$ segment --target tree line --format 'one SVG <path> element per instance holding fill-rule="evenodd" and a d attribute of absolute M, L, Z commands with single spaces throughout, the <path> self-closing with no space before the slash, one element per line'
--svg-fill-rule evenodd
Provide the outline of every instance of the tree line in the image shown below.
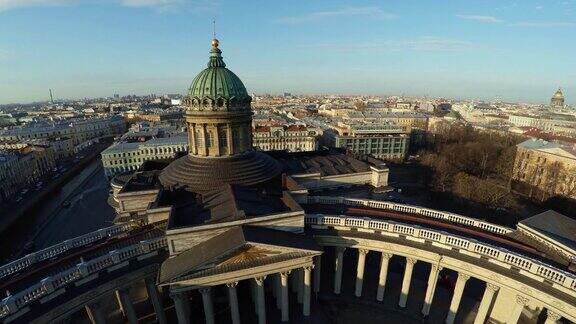
<path fill-rule="evenodd" d="M 442 193 L 449 193 L 458 197 L 484 205 L 491 208 L 511 208 L 514 204 L 514 199 L 511 194 L 510 186 L 516 151 L 516 146 L 523 138 L 512 134 L 478 130 L 469 125 L 461 124 L 441 124 L 436 127 L 436 131 L 427 138 L 424 148 L 419 152 L 420 163 L 430 169 L 431 175 L 429 183 L 433 190 Z"/>

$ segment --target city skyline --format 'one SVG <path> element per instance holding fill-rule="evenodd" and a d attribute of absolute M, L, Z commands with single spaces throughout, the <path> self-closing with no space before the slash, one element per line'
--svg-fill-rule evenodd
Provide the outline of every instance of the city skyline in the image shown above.
<path fill-rule="evenodd" d="M 64 0 L 44 0 L 24 1 L 0 0 L 0 72 L 4 81 L 0 85 L 0 104 L 47 100 L 49 87 L 54 89 L 58 98 L 102 97 L 114 94 L 185 93 L 194 71 L 205 65 L 204 59 L 212 33 L 212 17 L 217 19 L 217 31 L 228 65 L 244 80 L 249 91 L 259 93 L 338 94 L 395 95 L 467 98 L 545 103 L 559 86 L 563 88 L 569 104 L 573 104 L 575 59 L 569 55 L 575 47 L 568 41 L 576 26 L 575 12 L 576 1 L 526 1 L 519 4 L 515 2 L 489 1 L 481 3 L 436 3 L 431 1 L 389 2 L 325 2 L 280 4 L 171 0 L 68 1 Z"/>

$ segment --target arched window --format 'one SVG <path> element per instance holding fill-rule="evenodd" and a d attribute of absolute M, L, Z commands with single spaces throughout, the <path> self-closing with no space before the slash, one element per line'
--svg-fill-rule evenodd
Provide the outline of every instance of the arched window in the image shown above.
<path fill-rule="evenodd" d="M 203 146 L 203 136 L 202 131 L 198 129 L 197 131 L 196 129 L 195 144 L 196 148 L 199 149 Z"/>
<path fill-rule="evenodd" d="M 213 133 L 212 131 L 208 131 L 207 134 L 206 143 L 206 147 L 208 148 L 213 146 L 213 142 L 214 138 Z"/>
<path fill-rule="evenodd" d="M 220 127 L 219 129 L 218 127 L 218 135 L 219 147 L 223 148 L 227 147 L 227 132 L 225 128 Z"/>

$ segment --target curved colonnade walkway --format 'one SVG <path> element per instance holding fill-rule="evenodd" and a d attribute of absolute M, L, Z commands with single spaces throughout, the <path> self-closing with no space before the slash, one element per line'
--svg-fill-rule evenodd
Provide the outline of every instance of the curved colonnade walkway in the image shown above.
<path fill-rule="evenodd" d="M 258 290 L 241 282 L 240 286 L 252 291 L 251 295 L 261 322 L 278 313 L 284 321 L 294 314 L 294 306 L 288 312 L 288 304 L 301 303 L 303 315 L 308 316 L 315 303 L 310 297 L 310 289 L 319 297 L 316 302 L 321 304 L 349 290 L 355 298 L 372 294 L 376 302 L 398 298 L 393 310 L 401 310 L 416 304 L 421 305 L 420 316 L 439 313 L 446 298 L 439 299 L 438 281 L 452 291 L 447 309 L 443 310 L 446 323 L 461 322 L 465 313 L 458 310 L 466 309 L 466 314 L 475 314 L 473 323 L 481 323 L 504 303 L 506 323 L 516 323 L 523 313 L 535 307 L 548 324 L 567 320 L 576 321 L 576 276 L 559 265 L 544 260 L 527 246 L 505 236 L 510 229 L 470 219 L 445 219 L 436 224 L 417 224 L 409 219 L 394 222 L 369 212 L 370 217 L 355 216 L 319 214 L 319 211 L 333 211 L 343 205 L 368 207 L 359 210 L 390 209 L 384 202 L 372 202 L 372 206 L 351 199 L 320 197 L 310 197 L 303 207 L 308 212 L 305 218 L 306 233 L 314 237 L 325 253 L 314 261 L 314 266 L 278 275 L 281 286 L 274 284 L 276 275 L 258 285 Z M 98 301 L 103 294 L 115 292 L 124 315 L 133 323 L 137 317 L 127 292 L 133 280 L 144 280 L 159 322 L 166 322 L 162 299 L 154 283 L 159 264 L 165 259 L 166 241 L 159 230 L 124 224 L 85 235 L 84 241 L 91 242 L 91 246 L 72 241 L 37 254 L 28 256 L 0 268 L 0 275 L 5 289 L 13 289 L 0 305 L 0 320 L 8 322 L 30 321 L 41 316 L 62 319 L 85 307 L 92 321 L 98 323 L 104 320 L 98 309 Z M 427 276 L 423 300 L 415 301 L 412 278 L 415 269 Z M 201 294 L 203 312 L 208 323 L 214 322 L 213 292 L 204 289 Z M 176 310 L 190 315 L 190 300 L 173 295 Z M 228 293 L 231 318 L 235 323 L 248 315 L 239 316 L 238 297 L 234 301 Z M 463 295 L 478 294 L 480 302 L 477 306 L 461 308 Z M 407 210 L 395 210 L 406 217 L 416 214 L 408 205 Z M 393 297 L 394 286 L 399 286 L 399 296 Z M 281 288 L 290 285 L 294 295 Z M 440 211 L 438 215 L 421 215 L 439 220 Z M 236 289 L 236 284 L 228 287 L 228 292 Z M 350 301 L 351 294 L 339 298 Z M 366 271 L 366 263 L 375 266 Z M 477 229 L 477 234 L 469 232 L 470 228 Z M 399 273 L 398 281 L 390 282 Z M 367 287 L 371 281 L 377 286 Z M 399 271 L 388 271 L 391 266 Z M 76 256 L 80 262 L 74 265 Z M 264 298 L 270 294 L 276 298 Z"/>

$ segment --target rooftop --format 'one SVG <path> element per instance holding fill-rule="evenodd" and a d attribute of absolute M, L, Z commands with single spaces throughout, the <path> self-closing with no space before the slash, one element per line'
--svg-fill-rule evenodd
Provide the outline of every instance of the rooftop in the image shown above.
<path fill-rule="evenodd" d="M 248 186 L 238 185 L 226 185 L 208 192 L 198 193 L 179 189 L 171 191 L 163 191 L 158 202 L 159 207 L 166 206 L 173 206 L 173 211 L 168 224 L 168 229 L 232 221 L 242 219 L 256 217 L 290 211 L 291 207 L 290 203 L 284 199 L 280 176 L 266 182 Z"/>
<path fill-rule="evenodd" d="M 367 156 L 353 156 L 345 153 L 343 150 L 332 149 L 322 151 L 289 153 L 282 151 L 278 151 L 266 152 L 283 165 L 285 173 L 289 175 L 300 174 L 306 174 L 319 173 L 323 176 L 346 174 L 360 172 L 366 172 L 370 170 L 370 166 L 382 167 L 385 163 L 378 159 Z"/>
<path fill-rule="evenodd" d="M 526 219 L 519 222 L 519 224 L 548 237 L 566 246 L 574 252 L 572 253 L 576 253 L 576 221 L 570 218 L 552 210 L 548 210 L 548 211 L 541 213 Z"/>

